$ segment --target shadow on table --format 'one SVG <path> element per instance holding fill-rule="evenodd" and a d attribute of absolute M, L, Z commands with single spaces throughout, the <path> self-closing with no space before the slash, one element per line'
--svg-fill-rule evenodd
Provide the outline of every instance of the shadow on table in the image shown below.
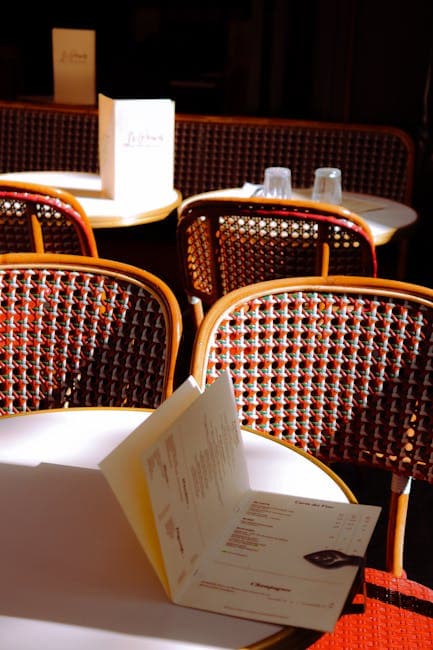
<path fill-rule="evenodd" d="M 2 526 L 0 538 L 0 555 L 2 559 L 2 575 L 0 583 L 0 615 L 66 624 L 158 639 L 164 638 L 218 647 L 243 646 L 246 638 L 251 638 L 251 621 L 233 618 L 229 625 L 218 615 L 178 606 L 170 602 L 101 472 L 94 470 L 46 464 L 33 467 L 0 463 L 0 507 Z M 257 623 L 259 637 L 275 631 L 275 626 Z M 215 617 L 215 625 L 209 625 L 210 617 Z"/>

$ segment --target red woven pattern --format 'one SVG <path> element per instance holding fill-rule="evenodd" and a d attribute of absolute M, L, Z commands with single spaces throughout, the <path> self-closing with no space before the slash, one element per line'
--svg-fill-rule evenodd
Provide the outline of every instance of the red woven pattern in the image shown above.
<path fill-rule="evenodd" d="M 328 244 L 330 249 L 329 274 L 338 274 L 371 276 L 376 274 L 376 257 L 374 247 L 368 236 L 358 225 L 340 217 L 324 213 L 314 208 L 291 205 L 263 203 L 257 198 L 254 203 L 247 199 L 236 202 L 209 199 L 203 201 L 197 200 L 187 205 L 178 222 L 177 235 L 179 256 L 185 290 L 189 295 L 198 297 L 209 306 L 219 297 L 238 287 L 269 279 L 322 274 L 323 244 Z"/>
<path fill-rule="evenodd" d="M 366 568 L 367 596 L 365 614 L 345 614 L 339 620 L 333 632 L 325 635 L 318 641 L 309 647 L 315 650 L 334 650 L 338 648 L 345 650 L 373 648 L 377 650 L 419 650 L 433 647 L 433 590 L 409 580 L 396 578 L 387 573 Z"/>
<path fill-rule="evenodd" d="M 61 253 L 91 255 L 93 251 L 89 241 L 89 226 L 85 225 L 80 215 L 70 206 L 59 199 L 26 192 L 20 192 L 0 190 L 0 253 L 36 251 L 31 219 L 32 215 L 36 216 L 40 225 L 45 253 Z"/>
<path fill-rule="evenodd" d="M 158 407 L 164 395 L 167 357 L 168 319 L 158 299 L 149 291 L 123 277 L 88 271 L 29 269 L 0 269 L 0 415 L 32 410 L 68 406 L 103 406 Z"/>
<path fill-rule="evenodd" d="M 389 297 L 351 294 L 348 290 L 340 293 L 316 292 L 277 293 L 248 301 L 233 309 L 218 325 L 211 340 L 207 365 L 207 383 L 212 382 L 225 368 L 230 370 L 242 423 L 287 439 L 302 448 L 312 452 L 326 462 L 345 461 L 368 464 L 433 482 L 433 409 L 433 309 L 422 304 Z"/>

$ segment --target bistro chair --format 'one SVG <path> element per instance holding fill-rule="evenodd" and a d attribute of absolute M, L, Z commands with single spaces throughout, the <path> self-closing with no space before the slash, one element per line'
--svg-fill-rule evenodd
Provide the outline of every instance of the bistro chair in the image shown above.
<path fill-rule="evenodd" d="M 174 294 L 164 282 L 151 273 L 123 263 L 85 256 L 26 253 L 0 255 L 0 336 L 2 342 L 0 360 L 0 415 L 45 409 L 88 406 L 156 408 L 173 391 L 173 380 L 182 327 L 180 309 Z"/>
<path fill-rule="evenodd" d="M 390 498 L 388 514 L 385 570 L 366 568 L 366 614 L 342 615 L 333 634 L 323 636 L 316 648 L 367 648 L 366 637 L 380 644 L 372 647 L 433 647 L 433 590 L 407 578 L 403 566 L 404 539 L 411 481 L 415 479 L 433 482 L 433 290 L 402 282 L 364 277 L 330 276 L 272 280 L 240 288 L 220 298 L 205 316 L 196 335 L 192 353 L 191 372 L 203 389 L 225 370 L 231 374 L 241 424 L 286 440 L 329 465 L 338 464 L 390 473 Z M 413 645 L 404 645 L 408 637 Z"/>
<path fill-rule="evenodd" d="M 359 275 L 377 275 L 376 252 L 369 226 L 359 216 L 342 207 L 309 201 L 254 198 L 214 198 L 191 200 L 180 210 L 177 227 L 177 246 L 183 287 L 192 308 L 194 323 L 197 328 L 206 310 L 221 296 L 239 287 L 261 281 L 294 276 L 338 274 Z"/>
<path fill-rule="evenodd" d="M 98 256 L 97 246 L 93 230 L 88 217 L 78 200 L 67 191 L 33 183 L 4 180 L 0 179 L 0 253 L 17 252 L 40 252 Z"/>

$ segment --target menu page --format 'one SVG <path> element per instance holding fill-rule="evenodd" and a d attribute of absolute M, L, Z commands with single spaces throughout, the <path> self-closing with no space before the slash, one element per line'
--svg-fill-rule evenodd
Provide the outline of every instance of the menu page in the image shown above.
<path fill-rule="evenodd" d="M 364 556 L 367 545 L 376 523 L 379 509 L 374 507 L 306 499 L 280 494 L 249 492 L 221 538 L 205 555 L 186 588 L 174 601 L 180 604 L 273 623 L 332 631 L 340 614 Z"/>
<path fill-rule="evenodd" d="M 141 460 L 141 453 L 159 438 L 160 433 L 168 429 L 182 414 L 195 399 L 201 394 L 199 388 L 193 378 L 189 377 L 185 382 L 146 419 L 132 432 L 107 456 L 99 464 L 101 470 L 107 480 L 139 541 L 168 595 L 171 595 L 153 514 L 153 509 Z"/>
<path fill-rule="evenodd" d="M 169 583 L 173 599 L 199 564 L 203 554 L 227 523 L 227 517 L 236 511 L 239 502 L 249 487 L 249 482 L 240 429 L 231 385 L 226 374 L 223 379 L 215 382 L 158 438 L 157 442 L 146 450 L 142 455 L 143 464 Z"/>
<path fill-rule="evenodd" d="M 238 417 L 229 375 L 225 372 L 141 455 L 159 539 L 173 601 L 181 605 L 279 624 L 287 624 L 327 631 L 332 630 L 343 607 L 365 552 L 380 511 L 377 507 L 307 499 L 268 492 L 255 492 L 250 488 Z"/>

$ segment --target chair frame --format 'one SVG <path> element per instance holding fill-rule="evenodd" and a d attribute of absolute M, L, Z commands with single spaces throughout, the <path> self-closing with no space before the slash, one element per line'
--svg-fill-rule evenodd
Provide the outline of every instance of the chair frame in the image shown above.
<path fill-rule="evenodd" d="M 30 239 L 33 243 L 33 252 L 45 252 L 67 254 L 79 254 L 97 257 L 98 253 L 96 240 L 92 226 L 86 213 L 80 202 L 68 191 L 40 184 L 24 181 L 0 180 L 0 199 L 8 199 L 26 202 L 29 206 L 24 215 L 25 224 L 20 221 L 19 225 L 23 228 L 27 227 Z M 49 227 L 48 220 L 52 221 L 52 216 L 48 217 L 46 223 L 43 211 L 37 209 L 38 205 L 47 206 L 51 213 L 54 211 L 63 217 L 67 228 L 75 233 L 79 243 L 79 251 L 71 251 L 66 249 L 46 250 L 47 243 L 44 239 L 45 229 Z M 26 252 L 24 251 L 10 251 L 14 252 Z"/>
<path fill-rule="evenodd" d="M 5 384 L 2 389 L 3 399 L 2 415 L 44 408 L 58 408 L 72 406 L 122 406 L 155 408 L 173 392 L 175 372 L 182 331 L 182 318 L 179 303 L 168 285 L 152 273 L 125 263 L 90 256 L 29 253 L 0 254 L 0 277 L 3 273 L 13 275 L 14 270 L 22 272 L 24 289 L 20 288 L 18 279 L 9 290 L 2 279 L 0 290 L 0 336 L 9 342 L 0 361 Z M 162 331 L 165 341 L 154 336 L 155 345 L 164 345 L 165 357 L 154 360 L 153 365 L 159 384 L 149 391 L 156 403 L 146 404 L 140 402 L 132 383 L 133 369 L 121 375 L 119 360 L 103 362 L 105 371 L 118 373 L 106 381 L 122 382 L 128 403 L 120 402 L 121 396 L 103 393 L 103 387 L 95 384 L 95 370 L 92 379 L 86 379 L 93 391 L 88 399 L 82 373 L 87 363 L 98 364 L 95 352 L 101 350 L 102 355 L 106 354 L 110 347 L 123 341 L 131 344 L 131 351 L 146 344 L 135 332 L 145 328 L 145 322 L 140 326 L 139 317 L 147 317 L 146 311 L 139 311 L 141 289 L 155 301 L 163 321 Z M 48 406 L 33 406 L 39 401 L 30 387 L 32 375 L 27 367 L 23 370 L 27 377 L 21 377 L 20 363 L 17 370 L 9 364 L 22 353 L 24 359 L 32 358 L 33 349 L 27 341 L 34 317 L 32 299 L 38 304 L 37 319 L 43 321 L 45 314 L 53 329 L 53 340 L 49 343 L 44 340 L 37 343 L 44 365 L 41 372 L 45 372 L 47 367 L 44 348 L 53 347 L 51 363 L 56 364 L 56 347 L 60 346 L 61 360 L 65 356 L 64 347 L 70 345 L 80 366 L 68 368 L 66 380 L 59 380 L 55 372 L 52 378 L 43 375 L 39 385 L 45 380 L 50 394 Z M 77 284 L 66 285 L 63 308 L 46 288 L 51 285 L 47 282 L 32 286 L 32 275 L 27 276 L 25 272 L 34 270 L 60 273 L 55 285 L 61 292 L 62 272 L 71 272 L 77 275 Z M 5 385 L 27 382 L 25 406 L 19 407 L 20 402 L 15 396 L 15 390 Z M 89 350 L 83 347 L 87 356 L 83 357 L 83 366 L 74 346 L 86 345 L 85 333 L 90 327 L 94 340 Z M 122 338 L 110 333 L 116 323 L 125 325 L 125 332 Z M 130 323 L 124 315 L 130 304 L 138 306 Z M 79 388 L 78 403 L 74 403 L 70 393 L 77 380 Z M 57 330 L 59 321 L 65 324 L 64 338 Z M 85 278 L 88 272 L 96 279 L 94 285 Z M 9 337 L 7 328 L 15 322 L 13 333 Z M 55 385 L 59 398 L 50 396 Z M 141 364 L 138 351 L 134 364 Z M 145 364 L 151 364 L 149 360 L 143 355 Z M 18 349 L 13 348 L 16 336 Z M 103 307 L 105 299 L 112 301 Z M 74 317 L 74 308 L 80 309 Z"/>
<path fill-rule="evenodd" d="M 368 224 L 358 215 L 343 207 L 307 200 L 292 199 L 283 200 L 254 197 L 248 198 L 209 198 L 190 199 L 179 211 L 176 237 L 182 284 L 193 312 L 194 322 L 196 329 L 202 320 L 206 309 L 225 293 L 243 284 L 250 284 L 279 277 L 291 277 L 312 274 L 326 276 L 340 257 L 339 250 L 346 254 L 348 250 L 358 251 L 356 264 L 348 257 L 344 263 L 344 271 L 352 275 L 356 266 L 360 275 L 377 275 L 376 251 L 372 234 Z M 263 250 L 267 240 L 277 239 L 282 247 L 293 243 L 277 277 Z M 302 237 L 295 238 L 290 229 L 279 231 L 283 226 L 296 221 L 302 229 Z M 262 261 L 259 270 L 248 264 L 248 246 Z M 240 279 L 234 266 L 239 264 L 240 253 L 244 259 L 244 278 Z M 234 242 L 225 235 L 232 227 L 238 229 L 238 242 Z M 248 219 L 252 225 L 248 233 Z M 313 268 L 305 269 L 307 262 Z M 259 226 L 263 231 L 257 234 Z"/>
<path fill-rule="evenodd" d="M 213 365 L 212 370 L 207 367 L 217 332 L 223 322 L 228 322 L 224 327 L 224 338 L 230 339 L 230 315 L 242 309 L 244 305 L 259 301 L 263 296 L 280 294 L 287 292 L 291 294 L 301 291 L 335 292 L 340 293 L 348 292 L 361 295 L 376 295 L 404 300 L 424 306 L 431 311 L 433 321 L 433 290 L 409 283 L 368 277 L 328 276 L 285 279 L 263 282 L 237 289 L 222 297 L 213 305 L 205 316 L 197 332 L 193 347 L 190 371 L 202 388 L 213 378 L 208 375 L 210 371 L 214 377 L 227 368 L 231 368 L 231 348 L 224 345 L 226 353 L 217 366 Z M 429 455 L 426 448 L 418 458 L 414 455 L 411 463 L 396 462 L 389 460 L 384 451 L 384 462 L 377 463 L 378 467 L 392 472 L 390 504 L 387 530 L 386 569 L 398 578 L 404 574 L 403 561 L 404 539 L 410 489 L 412 478 L 421 478 L 433 484 L 433 433 L 430 454 L 430 461 L 425 460 Z M 319 458 L 326 463 L 332 462 L 331 458 L 324 458 L 319 454 Z M 373 462 L 359 463 L 374 466 Z M 240 387 L 235 387 L 235 393 L 240 391 Z M 306 449 L 310 453 L 315 453 L 313 449 Z M 335 459 L 344 462 L 343 458 Z M 249 421 L 247 425 L 254 426 Z"/>

